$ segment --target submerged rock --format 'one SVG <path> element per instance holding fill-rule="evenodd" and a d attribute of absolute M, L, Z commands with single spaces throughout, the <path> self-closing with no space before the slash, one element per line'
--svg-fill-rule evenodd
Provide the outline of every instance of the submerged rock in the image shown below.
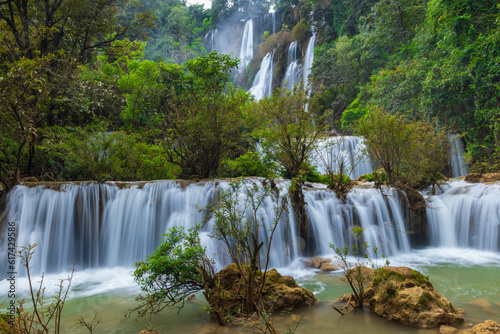
<path fill-rule="evenodd" d="M 488 308 L 492 305 L 485 299 L 487 298 L 481 298 L 470 302 L 471 304 L 482 307 L 483 308 Z"/>
<path fill-rule="evenodd" d="M 371 280 L 364 290 L 364 304 L 368 309 L 389 320 L 395 320 L 405 325 L 423 328 L 434 328 L 443 325 L 453 325 L 458 324 L 464 321 L 463 315 L 463 311 L 459 309 L 455 309 L 447 299 L 434 290 L 432 285 L 426 277 L 420 273 L 407 267 L 393 267 L 387 266 L 376 270 L 364 269 L 367 272 L 365 276 Z"/>

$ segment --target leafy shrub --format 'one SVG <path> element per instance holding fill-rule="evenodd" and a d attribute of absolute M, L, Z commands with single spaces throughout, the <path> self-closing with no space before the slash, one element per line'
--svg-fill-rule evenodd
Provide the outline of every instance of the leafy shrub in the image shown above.
<path fill-rule="evenodd" d="M 309 30 L 309 28 L 305 21 L 305 19 L 302 19 L 298 24 L 293 27 L 292 32 L 292 36 L 293 40 L 298 41 L 302 43 L 304 43 L 307 37 Z"/>
<path fill-rule="evenodd" d="M 261 158 L 258 152 L 249 151 L 234 160 L 224 160 L 221 165 L 221 169 L 219 173 L 222 177 L 256 176 L 264 177 L 271 176 L 275 171 L 275 164 L 269 159 L 265 155 L 264 159 Z"/>

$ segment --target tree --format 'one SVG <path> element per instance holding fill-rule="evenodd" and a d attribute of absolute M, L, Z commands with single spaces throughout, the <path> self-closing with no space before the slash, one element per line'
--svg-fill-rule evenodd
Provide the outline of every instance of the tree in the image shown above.
<path fill-rule="evenodd" d="M 141 304 L 131 311 L 137 311 L 141 316 L 158 313 L 167 307 L 178 306 L 182 308 L 187 297 L 197 291 L 204 290 L 205 296 L 209 301 L 210 292 L 214 285 L 213 278 L 215 273 L 212 261 L 206 257 L 205 249 L 201 246 L 198 234 L 200 226 L 190 229 L 186 232 L 182 227 L 177 226 L 169 229 L 168 233 L 163 234 L 164 238 L 153 254 L 147 256 L 145 260 L 135 264 L 134 279 L 140 286 L 145 295 L 140 295 L 137 299 Z"/>
<path fill-rule="evenodd" d="M 217 176 L 221 159 L 228 156 L 239 144 L 242 124 L 240 108 L 248 99 L 248 94 L 228 84 L 229 72 L 238 65 L 238 61 L 231 59 L 229 55 L 224 55 L 214 52 L 202 57 L 195 58 L 181 66 L 169 64 L 162 72 L 162 81 L 167 90 L 160 100 L 158 110 L 163 115 L 165 132 L 164 140 L 166 145 L 168 160 L 181 168 L 181 177 L 192 178 L 205 178 Z"/>
<path fill-rule="evenodd" d="M 138 4 L 128 0 L 122 1 L 117 0 L 107 1 L 99 0 L 95 1 L 49 0 L 34 6 L 31 0 L 5 0 L 0 8 L 0 24 L 5 33 L 5 37 L 18 51 L 16 57 L 20 56 L 30 58 L 56 53 L 62 49 L 70 59 L 87 60 L 94 49 L 108 46 L 114 41 L 124 38 L 140 35 L 144 26 L 151 25 L 153 17 L 150 11 L 135 14 L 133 20 L 121 20 L 119 14 L 125 10 L 130 10 Z"/>
<path fill-rule="evenodd" d="M 190 229 L 186 232 L 180 227 L 171 228 L 156 251 L 145 260 L 135 264 L 134 278 L 146 295 L 138 297 L 141 304 L 135 310 L 142 316 L 148 313 L 156 314 L 166 307 L 173 306 L 182 307 L 186 298 L 194 292 L 202 290 L 209 305 L 212 317 L 221 325 L 227 324 L 231 316 L 250 316 L 255 312 L 263 317 L 266 311 L 263 306 L 263 299 L 270 298 L 263 295 L 269 263 L 270 249 L 275 231 L 286 210 L 286 201 L 278 201 L 274 217 L 268 228 L 265 241 L 261 239 L 262 221 L 260 211 L 265 200 L 275 193 L 269 184 L 263 184 L 262 187 L 239 180 L 230 184 L 230 188 L 218 190 L 216 202 L 206 208 L 208 213 L 213 214 L 214 225 L 211 236 L 223 243 L 241 278 L 237 281 L 225 282 L 216 279 L 213 264 L 208 258 L 198 236 L 201 226 Z M 224 295 L 223 285 L 239 285 L 238 289 L 241 293 L 241 307 L 236 315 L 225 303 L 230 296 Z M 266 254 L 261 254 L 264 248 Z M 267 249 L 263 246 L 266 241 Z"/>
<path fill-rule="evenodd" d="M 300 237 L 304 238 L 306 245 L 306 251 L 310 251 L 313 246 L 309 229 L 304 197 L 302 190 L 304 175 L 309 169 L 308 163 L 316 147 L 317 142 L 322 132 L 326 127 L 324 120 L 327 116 L 319 117 L 315 114 L 317 110 L 316 105 L 310 101 L 301 83 L 290 91 L 285 88 L 277 88 L 271 96 L 267 97 L 255 104 L 255 109 L 262 117 L 264 124 L 258 132 L 264 153 L 279 163 L 284 169 L 286 177 L 293 179 L 290 188 L 290 195 L 299 231 Z"/>
<path fill-rule="evenodd" d="M 302 171 L 306 171 L 307 167 L 307 163 L 314 151 L 318 140 L 322 132 L 327 127 L 323 117 L 319 118 L 316 117 L 316 108 L 314 104 L 309 105 L 309 99 L 301 84 L 295 87 L 292 91 L 280 88 L 276 89 L 271 96 L 265 98 L 255 105 L 255 109 L 264 119 L 264 126 L 259 130 L 258 135 L 262 140 L 262 147 L 265 153 L 277 161 L 285 170 L 286 176 L 292 179 L 298 176 Z"/>
<path fill-rule="evenodd" d="M 259 212 L 265 200 L 272 195 L 274 190 L 268 185 L 264 184 L 261 189 L 256 185 L 249 185 L 239 181 L 232 183 L 230 190 L 222 190 L 218 192 L 218 197 L 214 211 L 214 228 L 211 236 L 224 243 L 231 258 L 242 278 L 243 284 L 242 288 L 246 291 L 244 305 L 241 313 L 249 315 L 256 311 L 262 313 L 261 299 L 269 263 L 270 250 L 274 234 L 280 220 L 286 210 L 286 200 L 276 207 L 273 221 L 266 228 L 269 232 L 266 240 L 260 240 L 259 231 L 262 227 L 263 222 L 260 216 Z M 263 258 L 261 250 L 267 240 L 267 250 Z M 242 202 L 239 197 L 242 190 L 246 196 Z M 265 261 L 263 266 L 261 263 L 261 256 Z"/>
<path fill-rule="evenodd" d="M 40 57 L 42 58 L 30 59 L 24 58 L 12 64 L 4 65 L 5 75 L 0 78 L 0 182 L 9 190 L 20 181 L 21 172 L 30 173 L 33 163 L 35 144 L 38 139 L 38 131 L 46 114 L 46 106 L 51 99 L 50 93 L 52 85 L 48 77 L 52 74 L 49 64 L 54 59 L 50 57 Z"/>
<path fill-rule="evenodd" d="M 442 129 L 437 129 L 435 124 L 423 121 L 409 121 L 403 116 L 387 114 L 379 110 L 370 110 L 356 125 L 356 132 L 365 138 L 368 152 L 375 164 L 383 168 L 387 174 L 389 184 L 394 184 L 399 181 L 406 183 L 411 186 L 425 186 L 434 182 L 441 177 L 437 174 L 444 169 L 447 159 L 448 142 L 446 132 Z"/>

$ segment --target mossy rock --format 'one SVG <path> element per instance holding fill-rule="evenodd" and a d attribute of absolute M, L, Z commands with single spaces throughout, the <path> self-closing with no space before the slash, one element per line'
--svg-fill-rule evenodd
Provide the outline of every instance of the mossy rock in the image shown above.
<path fill-rule="evenodd" d="M 364 291 L 365 297 L 365 305 L 372 311 L 389 320 L 394 320 L 410 326 L 425 328 L 434 328 L 443 325 L 454 325 L 464 321 L 461 310 L 455 309 L 449 301 L 434 290 L 430 281 L 422 274 L 412 269 L 405 267 L 387 267 L 376 269 L 373 273 L 373 279 L 366 287 Z"/>
<path fill-rule="evenodd" d="M 262 291 L 262 298 L 260 302 L 263 308 L 269 312 L 289 311 L 293 309 L 310 306 L 316 303 L 317 301 L 312 292 L 299 286 L 291 276 L 283 276 L 274 269 L 270 269 L 266 274 Z M 245 280 L 235 264 L 230 264 L 224 269 L 217 273 L 214 282 L 220 282 L 220 291 L 215 288 L 211 291 L 211 295 L 215 297 L 220 296 L 219 301 L 213 300 L 208 302 L 211 305 L 217 305 L 221 310 L 222 314 L 240 315 L 247 313 L 245 304 L 246 300 Z M 260 286 L 260 279 L 263 272 L 259 271 L 256 273 L 255 290 L 256 294 Z M 245 272 L 251 269 L 245 268 Z"/>

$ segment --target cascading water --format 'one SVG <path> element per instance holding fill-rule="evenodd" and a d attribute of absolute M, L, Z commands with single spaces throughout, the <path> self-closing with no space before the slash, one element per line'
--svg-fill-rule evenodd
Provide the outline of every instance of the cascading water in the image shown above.
<path fill-rule="evenodd" d="M 310 39 L 307 47 L 305 56 L 304 60 L 303 73 L 303 80 L 305 89 L 308 90 L 309 76 L 311 72 L 312 67 L 314 60 L 314 50 L 316 39 L 316 34 L 314 31 L 313 34 Z"/>
<path fill-rule="evenodd" d="M 260 68 L 253 81 L 252 86 L 249 91 L 256 99 L 256 100 L 260 100 L 266 96 L 270 96 L 272 92 L 273 66 L 274 49 L 273 51 L 268 53 L 262 60 Z"/>
<path fill-rule="evenodd" d="M 276 32 L 275 25 L 276 27 L 276 21 L 275 14 L 276 14 L 274 10 L 272 13 L 272 26 L 273 24 L 272 30 L 274 35 Z"/>
<path fill-rule="evenodd" d="M 377 247 L 385 255 L 410 252 L 410 244 L 407 236 L 404 232 L 406 228 L 402 208 L 397 193 L 391 189 L 384 189 L 384 196 L 378 189 L 356 189 L 348 194 L 346 204 L 342 203 L 333 192 L 325 190 L 305 191 L 305 200 L 308 204 L 306 208 L 309 219 L 313 222 L 311 226 L 314 235 L 314 239 L 320 254 L 328 254 L 332 252 L 329 246 L 330 242 L 340 248 L 356 243 L 349 229 L 356 226 L 364 227 L 363 238 L 370 246 L 369 251 L 374 258 L 373 248 Z"/>
<path fill-rule="evenodd" d="M 298 43 L 295 41 L 290 44 L 288 49 L 287 58 L 287 68 L 283 80 L 283 86 L 287 88 L 287 89 L 291 91 L 293 89 L 294 85 L 299 84 L 300 80 L 300 69 L 299 60 L 297 59 Z"/>
<path fill-rule="evenodd" d="M 204 222 L 205 212 L 198 210 L 212 202 L 217 188 L 228 188 L 227 181 L 218 181 L 186 184 L 174 181 L 144 183 L 64 184 L 55 189 L 36 187 L 17 186 L 8 194 L 5 221 L 14 222 L 17 230 L 17 245 L 38 244 L 33 261 L 35 272 L 54 273 L 64 271 L 75 263 L 80 269 L 95 268 L 130 267 L 133 263 L 144 258 L 161 242 L 161 234 L 176 225 L 191 227 L 197 222 Z M 364 227 L 363 236 L 372 249 L 378 247 L 381 253 L 393 256 L 412 252 L 406 231 L 408 226 L 398 193 L 391 189 L 383 188 L 384 194 L 374 188 L 356 188 L 348 192 L 345 203 L 338 199 L 333 192 L 320 187 L 305 189 L 306 210 L 309 218 L 313 243 L 318 254 L 331 254 L 329 242 L 341 247 L 355 242 L 348 228 L 355 226 Z M 436 247 L 465 247 L 494 252 L 499 251 L 500 201 L 500 184 L 470 184 L 464 181 L 455 181 L 446 185 L 443 193 L 429 197 L 428 202 L 430 206 L 427 210 L 430 245 Z M 302 241 L 298 236 L 293 210 L 288 204 L 288 213 L 282 220 L 275 234 L 270 254 L 272 267 L 284 267 L 300 256 Z M 259 238 L 266 243 L 274 209 L 281 205 L 281 199 L 287 197 L 289 181 L 278 182 L 280 197 L 268 197 L 258 213 L 263 223 L 259 231 Z M 209 219 L 200 236 L 209 254 L 217 254 L 215 258 L 219 269 L 230 261 L 221 244 L 209 236 L 214 222 Z M 6 232 L 0 243 L 0 255 L 7 259 Z M 0 273 L 4 274 L 8 271 L 7 261 L 0 263 Z M 247 184 L 261 184 L 259 179 L 248 179 Z M 245 196 L 239 193 L 240 200 Z"/>
<path fill-rule="evenodd" d="M 318 147 L 311 160 L 311 162 L 317 169 L 320 174 L 325 174 L 329 168 L 334 174 L 339 174 L 342 165 L 343 173 L 354 179 L 362 175 L 373 172 L 373 167 L 369 158 L 364 151 L 365 149 L 364 138 L 356 136 L 335 136 L 319 141 Z"/>
<path fill-rule="evenodd" d="M 239 72 L 245 72 L 248 64 L 249 64 L 253 57 L 253 20 L 249 19 L 245 24 L 242 37 L 239 55 L 241 62 L 239 68 Z"/>
<path fill-rule="evenodd" d="M 203 40 L 203 44 L 206 48 L 208 52 L 211 52 L 215 50 L 216 49 L 215 44 L 215 39 L 218 31 L 216 30 L 218 29 L 212 29 L 214 30 L 210 30 L 205 36 Z"/>
<path fill-rule="evenodd" d="M 448 138 L 449 138 L 450 149 L 449 154 L 449 164 L 451 168 L 452 177 L 457 177 L 464 176 L 468 173 L 468 169 L 464 159 L 464 148 L 460 138 L 457 134 L 450 134 Z"/>
<path fill-rule="evenodd" d="M 431 197 L 428 201 L 427 213 L 430 230 L 430 241 L 432 246 L 441 247 L 468 247 L 476 249 L 496 252 L 500 250 L 500 184 L 471 184 L 464 181 L 455 181 L 446 185 L 443 193 Z"/>

